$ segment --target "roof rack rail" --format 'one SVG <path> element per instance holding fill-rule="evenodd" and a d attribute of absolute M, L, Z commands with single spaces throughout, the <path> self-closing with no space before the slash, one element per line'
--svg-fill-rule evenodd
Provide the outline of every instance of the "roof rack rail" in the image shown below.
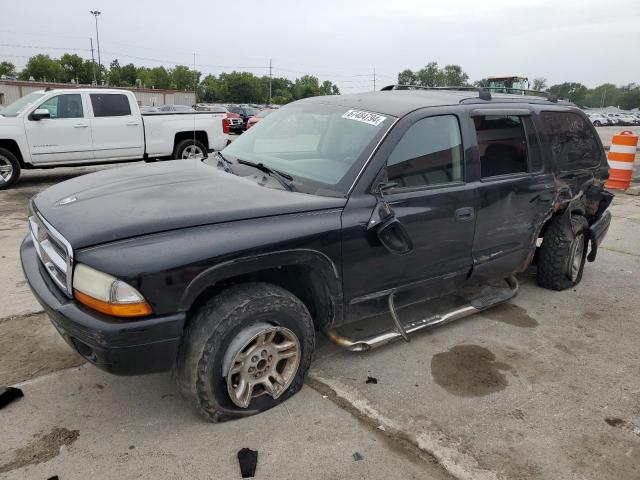
<path fill-rule="evenodd" d="M 383 87 L 380 91 L 401 90 L 412 90 L 416 89 L 423 90 L 431 90 L 462 91 L 477 91 L 479 94 L 479 98 L 483 100 L 491 100 L 491 93 L 488 89 L 484 87 L 462 86 L 443 86 L 433 87 L 417 85 L 410 85 L 394 84 Z"/>
<path fill-rule="evenodd" d="M 491 100 L 491 91 L 499 88 L 483 87 L 461 86 L 453 86 L 433 87 L 417 85 L 410 85 L 394 84 L 383 87 L 380 91 L 401 90 L 411 90 L 415 89 L 428 90 L 447 90 L 470 91 L 479 91 L 479 98 L 483 100 Z M 549 92 L 525 89 L 514 89 L 508 88 L 506 93 L 515 92 L 522 92 L 525 94 L 536 94 L 546 98 L 549 102 L 558 103 L 558 96 Z M 502 92 L 493 92 L 497 94 Z"/>

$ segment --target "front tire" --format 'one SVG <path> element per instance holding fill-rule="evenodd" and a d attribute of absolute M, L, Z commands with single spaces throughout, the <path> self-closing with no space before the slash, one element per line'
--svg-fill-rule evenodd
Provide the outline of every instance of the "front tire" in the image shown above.
<path fill-rule="evenodd" d="M 187 139 L 178 143 L 175 148 L 173 158 L 176 159 L 203 158 L 207 158 L 207 150 L 205 145 L 201 142 L 197 140 L 191 139 Z"/>
<path fill-rule="evenodd" d="M 571 216 L 571 222 L 573 233 L 572 239 L 567 234 L 562 225 L 562 216 L 557 216 L 552 219 L 545 232 L 543 242 L 540 248 L 537 263 L 537 283 L 542 287 L 555 290 L 563 290 L 577 285 L 581 280 L 587 254 L 588 243 L 586 233 L 589 226 L 585 218 L 581 215 Z"/>
<path fill-rule="evenodd" d="M 300 390 L 310 365 L 315 342 L 315 336 L 312 319 L 306 307 L 297 297 L 280 287 L 265 283 L 248 283 L 234 286 L 214 297 L 197 310 L 186 330 L 175 368 L 176 379 L 181 393 L 202 417 L 211 422 L 219 422 L 253 415 L 278 405 Z"/>
<path fill-rule="evenodd" d="M 0 148 L 0 190 L 7 189 L 17 182 L 21 173 L 21 169 L 19 161 L 13 153 L 3 148 Z"/>

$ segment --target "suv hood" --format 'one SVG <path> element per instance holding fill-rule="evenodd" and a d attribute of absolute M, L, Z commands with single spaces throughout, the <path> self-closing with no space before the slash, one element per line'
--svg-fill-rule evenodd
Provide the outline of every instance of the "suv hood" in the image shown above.
<path fill-rule="evenodd" d="M 36 210 L 77 249 L 136 236 L 176 229 L 246 219 L 344 207 L 347 199 L 311 195 L 260 186 L 253 180 L 237 176 L 197 160 L 177 160 L 105 170 L 82 176 L 54 185 L 35 196 L 33 202 Z"/>

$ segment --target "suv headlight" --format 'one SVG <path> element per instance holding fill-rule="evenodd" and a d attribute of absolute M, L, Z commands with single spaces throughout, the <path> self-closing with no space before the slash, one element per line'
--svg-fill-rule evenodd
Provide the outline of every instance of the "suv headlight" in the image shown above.
<path fill-rule="evenodd" d="M 152 313 L 151 307 L 140 293 L 134 288 L 121 280 L 83 264 L 77 264 L 74 269 L 73 280 L 74 298 L 81 303 L 99 312 L 118 317 L 135 317 L 148 315 Z"/>

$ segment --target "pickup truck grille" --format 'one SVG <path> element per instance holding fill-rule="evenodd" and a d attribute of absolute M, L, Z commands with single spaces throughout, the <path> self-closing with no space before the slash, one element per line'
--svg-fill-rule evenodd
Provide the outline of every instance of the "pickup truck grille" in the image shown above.
<path fill-rule="evenodd" d="M 40 214 L 32 210 L 33 215 L 29 217 L 29 223 L 30 233 L 39 258 L 50 276 L 58 287 L 69 297 L 72 297 L 72 284 L 73 250 L 67 240 L 49 224 L 44 219 Z"/>

